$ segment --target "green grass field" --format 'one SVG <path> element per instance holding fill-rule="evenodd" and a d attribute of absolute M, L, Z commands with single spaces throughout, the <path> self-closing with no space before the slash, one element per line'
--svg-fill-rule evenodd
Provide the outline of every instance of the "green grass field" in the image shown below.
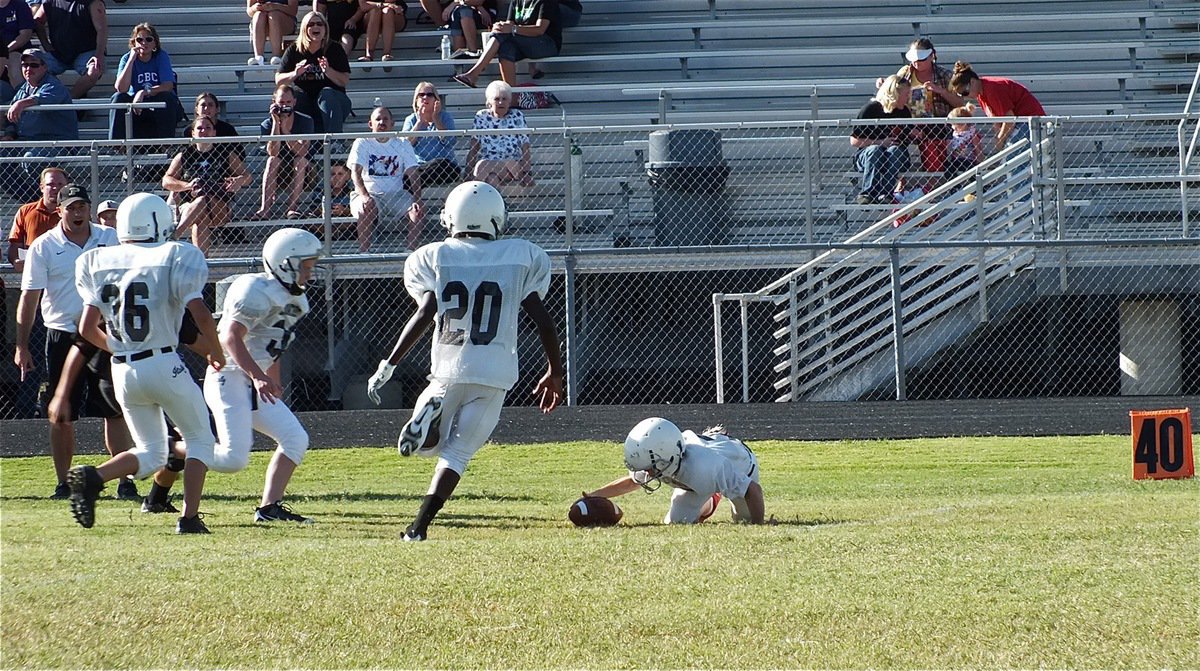
<path fill-rule="evenodd" d="M 1138 668 L 1200 668 L 1200 482 L 1131 480 L 1129 437 L 979 438 L 869 442 L 756 442 L 771 526 L 750 527 L 731 524 L 724 511 L 702 526 L 669 528 L 660 525 L 669 493 L 623 496 L 625 520 L 615 529 L 577 530 L 566 521 L 566 510 L 578 493 L 621 474 L 617 443 L 490 446 L 482 450 L 423 545 L 398 542 L 428 483 L 432 461 L 399 458 L 391 448 L 312 451 L 292 482 L 290 504 L 319 521 L 311 527 L 257 527 L 252 522 L 267 454 L 257 454 L 240 475 L 210 474 L 205 505 L 211 537 L 176 537 L 173 517 L 143 515 L 130 503 L 101 500 L 95 529 L 82 530 L 71 519 L 66 502 L 45 500 L 53 486 L 48 458 L 0 461 L 0 568 L 2 572 L 0 666 L 7 668 Z"/>

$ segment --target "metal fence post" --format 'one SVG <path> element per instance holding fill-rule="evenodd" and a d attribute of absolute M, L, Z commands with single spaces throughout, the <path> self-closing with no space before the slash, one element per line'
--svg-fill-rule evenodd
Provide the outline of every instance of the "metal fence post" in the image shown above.
<path fill-rule="evenodd" d="M 569 131 L 563 133 L 563 168 L 562 173 L 564 177 L 565 245 L 569 248 L 573 247 L 574 229 L 574 213 L 573 209 L 574 189 L 574 179 L 571 157 L 571 150 L 573 143 L 573 136 Z"/>
<path fill-rule="evenodd" d="M 903 328 L 902 282 L 899 249 L 893 245 L 889 250 L 893 324 L 893 334 L 895 377 L 895 388 L 896 400 L 901 401 L 907 400 L 906 379 L 906 358 Z"/>
<path fill-rule="evenodd" d="M 98 162 L 99 151 L 95 144 L 91 144 L 89 152 L 89 185 L 90 193 L 97 198 L 100 192 L 99 160 Z"/>
<path fill-rule="evenodd" d="M 741 324 L 742 370 L 742 399 L 743 403 L 749 403 L 749 398 L 748 388 L 749 384 L 749 346 L 748 323 L 748 305 L 746 297 L 743 294 L 739 299 L 739 308 Z"/>
<path fill-rule="evenodd" d="M 577 278 L 576 267 L 577 261 L 575 255 L 568 249 L 565 259 L 564 289 L 565 297 L 566 377 L 566 400 L 568 407 L 578 405 L 578 360 L 577 351 L 579 347 L 578 336 L 575 326 L 575 321 L 578 313 L 576 287 Z"/>
<path fill-rule="evenodd" d="M 715 370 L 716 404 L 725 404 L 724 393 L 723 350 L 723 342 L 721 316 L 721 307 L 725 295 L 713 293 L 712 297 L 714 340 L 714 360 Z"/>
<path fill-rule="evenodd" d="M 332 163 L 331 155 L 332 151 L 330 138 L 327 133 L 324 139 L 322 157 L 323 175 L 327 176 L 322 181 L 322 213 L 324 233 L 324 251 L 326 255 L 332 254 L 332 241 L 333 237 L 332 220 L 332 188 L 330 179 Z"/>
<path fill-rule="evenodd" d="M 799 389 L 798 381 L 799 369 L 799 358 L 798 310 L 799 310 L 797 297 L 798 285 L 797 280 L 793 277 L 789 282 L 788 288 L 789 292 L 788 303 L 789 315 L 788 319 L 789 325 L 789 348 L 790 364 L 789 368 L 790 380 L 789 388 L 792 402 L 796 402 Z"/>
<path fill-rule="evenodd" d="M 815 124 L 805 124 L 805 152 L 804 163 L 805 178 L 804 182 L 805 186 L 805 242 L 813 244 L 815 235 L 814 229 L 815 217 L 813 202 L 814 198 L 814 182 L 813 173 L 815 166 L 815 162 L 813 154 Z"/>

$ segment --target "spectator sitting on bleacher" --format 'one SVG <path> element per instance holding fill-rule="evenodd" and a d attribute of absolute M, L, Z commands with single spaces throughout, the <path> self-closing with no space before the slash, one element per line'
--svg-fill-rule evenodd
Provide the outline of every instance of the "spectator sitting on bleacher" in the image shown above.
<path fill-rule="evenodd" d="M 964 101 L 962 97 L 950 90 L 949 83 L 952 72 L 937 64 L 937 53 L 931 40 L 927 38 L 919 38 L 911 43 L 904 57 L 907 63 L 896 74 L 911 83 L 912 91 L 909 108 L 914 118 L 946 118 L 951 110 L 962 105 Z M 942 171 L 946 148 L 950 133 L 948 125 L 922 125 L 923 137 L 919 145 L 924 170 L 933 172 Z"/>
<path fill-rule="evenodd" d="M 66 87 L 47 70 L 48 55 L 40 49 L 29 49 L 21 56 L 21 69 L 24 79 L 17 91 L 5 117 L 0 122 L 4 127 L 0 133 L 0 139 L 10 147 L 23 142 L 78 140 L 78 118 L 73 110 L 39 111 L 31 108 L 44 104 L 71 104 L 72 98 Z M 19 201 L 27 201 L 35 197 L 36 177 L 45 161 L 27 160 L 20 164 L 6 163 L 0 171 L 0 186 Z M 66 152 L 62 147 L 30 147 L 3 150 L 6 156 L 21 156 L 27 159 L 56 156 Z"/>
<path fill-rule="evenodd" d="M 478 60 L 468 71 L 454 76 L 455 81 L 475 89 L 479 77 L 494 58 L 499 58 L 499 66 L 502 80 L 510 86 L 516 86 L 516 63 L 525 59 L 540 59 L 557 55 L 561 48 L 561 27 L 557 0 L 511 0 L 506 20 L 496 22 L 492 25 L 491 36 Z"/>
<path fill-rule="evenodd" d="M 375 48 L 381 44 L 382 52 L 381 61 L 393 61 L 392 51 L 395 33 L 404 30 L 407 25 L 406 12 L 408 6 L 401 0 L 360 0 L 365 6 L 366 39 L 364 46 L 364 56 L 357 58 L 361 62 L 373 61 Z"/>
<path fill-rule="evenodd" d="M 206 255 L 211 243 L 213 230 L 226 224 L 231 220 L 231 202 L 236 192 L 252 181 L 240 156 L 227 144 L 193 142 L 185 145 L 173 159 L 161 181 L 164 189 L 178 194 L 180 217 L 175 232 L 176 237 L 183 236 L 190 227 L 192 243 Z M 197 115 L 191 123 L 191 137 L 198 139 L 216 137 L 215 126 L 209 117 Z"/>
<path fill-rule="evenodd" d="M 293 33 L 296 27 L 296 17 L 299 11 L 298 0 L 247 0 L 247 13 L 250 18 L 250 31 L 252 42 L 253 56 L 247 60 L 247 65 L 263 65 L 265 61 L 265 51 L 266 43 L 269 39 L 273 55 L 270 60 L 270 65 L 279 65 L 283 51 L 284 37 Z"/>
<path fill-rule="evenodd" d="M 444 7 L 441 17 L 443 24 L 448 25 L 454 57 L 464 56 L 478 59 L 481 49 L 479 32 L 490 28 L 498 16 L 497 0 L 456 0 Z"/>
<path fill-rule="evenodd" d="M 220 103 L 216 95 L 210 92 L 202 92 L 196 97 L 194 105 L 194 115 L 206 117 L 213 121 L 217 137 L 235 137 L 239 135 L 235 127 L 226 121 L 219 119 Z M 243 144 L 230 144 L 225 146 L 233 148 L 243 160 L 245 153 Z"/>
<path fill-rule="evenodd" d="M 421 183 L 416 172 L 418 161 L 410 143 L 404 139 L 394 136 L 383 140 L 372 138 L 357 138 L 352 145 L 347 162 L 350 167 L 355 190 L 351 197 L 351 209 L 357 220 L 357 233 L 360 252 L 367 252 L 370 248 L 377 220 L 384 222 L 386 227 L 403 218 L 407 219 L 407 244 L 409 249 L 417 249 L 424 215 L 424 207 L 421 201 Z M 394 130 L 394 121 L 389 108 L 379 106 L 372 111 L 368 124 L 372 133 L 388 133 Z"/>
<path fill-rule="evenodd" d="M 30 6 L 23 0 L 0 0 L 0 44 L 6 45 L 8 52 L 6 69 L 3 79 L 0 79 L 0 104 L 6 104 L 15 92 L 15 86 L 19 84 L 20 57 L 22 52 L 29 47 L 35 24 Z"/>
<path fill-rule="evenodd" d="M 419 162 L 418 175 L 423 186 L 455 184 L 462 180 L 462 171 L 455 159 L 456 138 L 452 136 L 426 137 L 413 136 L 409 138 Z M 405 118 L 401 131 L 455 130 L 455 124 L 452 115 L 443 108 L 441 98 L 435 86 L 429 82 L 421 82 L 415 88 L 412 106 L 414 112 Z"/>
<path fill-rule="evenodd" d="M 1046 112 L 1039 101 L 1025 86 L 1011 79 L 999 77 L 981 77 L 975 73 L 969 64 L 959 60 L 955 65 L 949 87 L 963 97 L 976 99 L 987 116 L 1045 116 Z M 1029 137 L 1028 124 L 1000 123 L 996 133 L 993 151 L 999 151 L 1007 145 Z"/>
<path fill-rule="evenodd" d="M 467 157 L 467 171 L 474 179 L 487 182 L 498 188 L 505 184 L 515 183 L 525 187 L 533 186 L 530 136 L 526 134 L 479 134 L 471 136 L 471 142 Z M 478 111 L 474 118 L 474 129 L 479 130 L 528 128 L 522 111 L 511 108 L 512 90 L 504 81 L 493 81 L 486 89 L 486 108 Z"/>
<path fill-rule="evenodd" d="M 915 133 L 912 125 L 857 125 L 851 130 L 850 144 L 858 149 L 855 160 L 856 168 L 862 172 L 862 180 L 856 202 L 863 205 L 892 203 L 894 190 L 902 173 L 909 169 L 911 161 L 907 146 Z M 908 105 L 911 87 L 907 80 L 892 74 L 885 79 L 874 97 L 859 112 L 857 119 L 907 119 L 912 117 Z"/>
<path fill-rule="evenodd" d="M 180 116 L 180 103 L 175 90 L 175 75 L 169 55 L 163 49 L 156 29 L 152 24 L 143 22 L 134 27 L 129 40 L 130 50 L 120 60 L 114 85 L 117 91 L 111 98 L 111 103 L 163 102 L 167 106 L 162 109 L 133 110 L 133 137 L 138 138 L 169 138 L 175 136 L 175 128 Z M 110 139 L 126 139 L 126 110 L 110 110 Z"/>
<path fill-rule="evenodd" d="M 575 27 L 580 23 L 583 12 L 582 3 L 578 0 L 557 0 L 561 28 L 563 30 Z M 530 60 L 528 67 L 530 78 L 536 80 L 540 79 L 544 76 L 545 72 L 539 68 L 536 62 Z"/>
<path fill-rule="evenodd" d="M 351 173 L 345 162 L 340 160 L 331 161 L 329 181 L 330 181 L 330 213 L 332 217 L 344 217 L 351 216 L 351 199 L 353 192 L 353 181 Z M 319 210 L 313 216 L 323 216 L 323 212 Z"/>
<path fill-rule="evenodd" d="M 71 68 L 80 76 L 71 87 L 70 92 L 73 99 L 82 99 L 106 71 L 104 61 L 107 47 L 108 25 L 104 0 L 44 0 L 35 12 L 35 19 L 41 18 L 45 21 L 49 41 L 47 64 L 51 74 L 58 75 Z"/>
<path fill-rule="evenodd" d="M 8 237 L 7 260 L 12 264 L 15 271 L 22 272 L 24 267 L 24 253 L 37 237 L 52 229 L 58 224 L 60 217 L 57 209 L 59 193 L 70 181 L 62 168 L 52 166 L 44 169 L 41 173 L 39 182 L 41 190 L 41 196 L 35 201 L 21 205 L 14 217 L 13 225 Z"/>
<path fill-rule="evenodd" d="M 363 17 L 367 14 L 365 5 L 356 0 L 313 0 L 313 11 L 323 14 L 328 20 L 329 39 L 340 44 L 348 59 L 356 47 L 358 39 L 362 36 L 364 29 Z"/>
<path fill-rule="evenodd" d="M 323 14 L 309 11 L 302 20 L 299 34 L 295 42 L 287 48 L 275 77 L 276 85 L 291 84 L 297 88 L 297 109 L 313 118 L 317 132 L 340 133 L 353 105 L 345 91 L 350 79 L 350 69 L 347 57 L 340 44 L 330 41 L 327 21 Z"/>
<path fill-rule="evenodd" d="M 251 216 L 257 220 L 268 219 L 275 202 L 278 180 L 285 177 L 289 187 L 286 215 L 290 220 L 300 218 L 304 215 L 298 208 L 311 160 L 315 152 L 315 143 L 307 140 L 292 140 L 282 139 L 268 139 L 266 146 L 268 157 L 263 175 L 261 208 Z M 276 87 L 269 110 L 269 115 L 260 125 L 261 135 L 273 138 L 291 135 L 314 134 L 314 122 L 311 117 L 295 109 L 295 95 L 291 85 L 281 84 Z"/>
<path fill-rule="evenodd" d="M 944 179 L 948 181 L 976 166 L 983 159 L 982 140 L 977 125 L 964 123 L 952 123 L 957 119 L 974 117 L 975 105 L 968 103 L 952 110 L 949 114 L 952 130 L 952 135 L 948 143 L 944 172 Z"/>

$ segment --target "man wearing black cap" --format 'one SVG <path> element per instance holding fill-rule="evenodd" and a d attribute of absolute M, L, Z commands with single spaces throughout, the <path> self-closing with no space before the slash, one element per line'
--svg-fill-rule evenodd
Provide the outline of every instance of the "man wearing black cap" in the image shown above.
<path fill-rule="evenodd" d="M 75 285 L 75 261 L 88 249 L 118 245 L 115 229 L 92 223 L 91 202 L 86 190 L 78 184 L 69 184 L 59 193 L 58 210 L 61 219 L 58 225 L 35 240 L 27 252 L 17 313 L 17 333 L 14 362 L 20 370 L 22 379 L 34 368 L 34 360 L 29 348 L 30 335 L 39 303 L 47 331 L 45 356 L 47 371 L 44 401 L 52 398 L 64 364 L 75 340 L 84 303 Z M 75 448 L 74 420 L 78 419 L 86 388 L 90 413 L 105 417 L 105 441 L 110 453 L 127 450 L 132 441 L 110 389 L 104 389 L 101 383 L 102 371 L 91 365 L 88 370 L 77 382 L 71 392 L 71 416 L 52 419 L 50 423 L 50 445 L 58 482 L 53 498 L 66 498 L 69 494 L 66 479 Z M 136 497 L 136 487 L 130 492 L 131 481 L 117 496 Z"/>

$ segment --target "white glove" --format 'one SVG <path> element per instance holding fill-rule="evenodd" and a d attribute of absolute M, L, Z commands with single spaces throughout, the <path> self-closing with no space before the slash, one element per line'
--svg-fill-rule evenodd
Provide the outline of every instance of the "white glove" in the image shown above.
<path fill-rule="evenodd" d="M 367 393 L 368 397 L 378 406 L 381 402 L 379 392 L 382 388 L 391 378 L 394 371 L 395 367 L 386 360 L 382 360 L 379 365 L 377 370 L 371 377 L 368 382 Z"/>

